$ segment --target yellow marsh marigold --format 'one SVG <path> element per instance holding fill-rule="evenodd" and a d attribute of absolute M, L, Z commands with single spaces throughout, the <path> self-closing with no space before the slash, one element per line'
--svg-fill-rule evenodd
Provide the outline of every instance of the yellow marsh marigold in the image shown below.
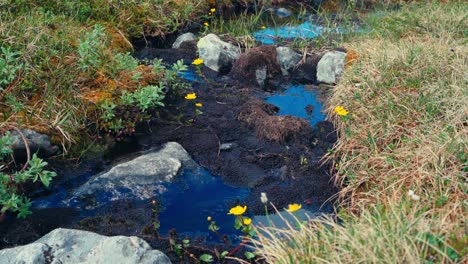
<path fill-rule="evenodd" d="M 298 204 L 294 203 L 296 204 L 289 204 L 288 207 L 287 211 L 291 213 L 295 212 L 302 208 L 302 205 Z"/>
<path fill-rule="evenodd" d="M 186 95 L 185 98 L 185 99 L 189 100 L 193 100 L 197 98 L 196 93 L 190 93 Z"/>
<path fill-rule="evenodd" d="M 206 27 L 210 26 L 209 25 L 209 23 L 208 22 L 204 22 L 203 26 L 204 25 Z"/>
<path fill-rule="evenodd" d="M 243 224 L 246 225 L 250 225 L 252 223 L 252 219 L 248 217 L 245 217 L 243 220 Z"/>
<path fill-rule="evenodd" d="M 196 59 L 191 63 L 198 66 L 199 65 L 203 64 L 204 63 L 203 59 L 199 58 Z"/>
<path fill-rule="evenodd" d="M 266 26 L 262 25 L 261 28 L 262 29 L 266 29 Z"/>
<path fill-rule="evenodd" d="M 201 103 L 196 103 L 195 106 L 197 107 L 201 107 L 204 105 Z"/>
<path fill-rule="evenodd" d="M 216 10 L 216 8 L 211 8 L 210 11 L 212 13 L 214 13 Z"/>
<path fill-rule="evenodd" d="M 347 116 L 349 112 L 344 108 L 341 106 L 337 106 L 336 108 L 335 106 L 334 112 L 338 114 L 340 116 Z"/>
<path fill-rule="evenodd" d="M 230 214 L 234 215 L 239 216 L 245 213 L 247 209 L 247 206 L 245 206 L 243 207 L 239 205 L 230 209 L 228 214 Z"/>

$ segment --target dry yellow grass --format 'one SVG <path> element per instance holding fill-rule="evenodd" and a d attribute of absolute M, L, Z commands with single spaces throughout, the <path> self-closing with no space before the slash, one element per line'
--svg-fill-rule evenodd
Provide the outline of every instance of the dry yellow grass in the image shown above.
<path fill-rule="evenodd" d="M 338 195 L 342 210 L 340 214 L 342 222 L 338 224 L 332 219 L 313 220 L 310 226 L 299 231 L 292 229 L 283 231 L 265 228 L 269 232 L 283 235 L 272 235 L 273 239 L 261 235 L 258 249 L 269 263 L 442 263 L 465 262 L 468 238 L 466 233 L 467 199 L 466 183 L 468 128 L 468 77 L 466 36 L 468 5 L 460 0 L 449 4 L 434 2 L 424 4 L 412 3 L 403 6 L 401 10 L 388 13 L 378 17 L 372 15 L 368 19 L 374 31 L 345 44 L 359 54 L 358 59 L 345 73 L 329 101 L 329 115 L 334 121 L 340 136 L 332 154 L 328 158 L 334 161 L 336 169 L 335 180 L 342 188 Z M 341 120 L 332 112 L 337 105 L 343 106 L 351 113 L 348 121 Z"/>

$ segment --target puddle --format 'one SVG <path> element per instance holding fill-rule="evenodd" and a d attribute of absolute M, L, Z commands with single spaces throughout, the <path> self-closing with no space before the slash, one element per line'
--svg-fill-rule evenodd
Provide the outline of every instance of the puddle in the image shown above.
<path fill-rule="evenodd" d="M 311 90 L 305 89 L 304 85 L 291 85 L 289 88 L 282 92 L 274 94 L 273 96 L 267 98 L 266 101 L 279 107 L 280 109 L 277 115 L 290 115 L 298 117 L 303 118 L 309 121 L 313 127 L 317 122 L 325 120 L 326 117 L 324 113 L 321 112 L 323 105 L 317 100 L 317 96 L 315 92 Z"/>
<path fill-rule="evenodd" d="M 275 44 L 278 39 L 293 39 L 297 38 L 302 39 L 308 39 L 315 38 L 321 35 L 322 33 L 331 31 L 331 29 L 326 28 L 310 22 L 306 22 L 300 25 L 292 26 L 285 26 L 274 28 L 268 28 L 255 32 L 254 36 L 257 41 L 267 45 Z"/>
<path fill-rule="evenodd" d="M 180 72 L 179 71 L 178 76 L 190 82 L 204 82 L 204 80 L 195 72 L 191 70 L 187 70 L 187 71 Z"/>
<path fill-rule="evenodd" d="M 159 218 L 160 226 L 159 231 L 162 236 L 168 236 L 170 229 L 176 229 L 178 234 L 194 237 L 202 237 L 208 242 L 221 243 L 220 239 L 208 230 L 209 223 L 206 218 L 210 215 L 220 228 L 222 234 L 231 235 L 238 235 L 238 231 L 233 228 L 234 217 L 226 214 L 233 204 L 241 203 L 251 192 L 246 188 L 238 188 L 224 184 L 221 178 L 214 176 L 204 168 L 199 167 L 192 170 L 186 170 L 171 183 L 156 183 L 152 186 L 146 186 L 147 189 L 155 190 L 152 199 L 141 200 L 126 196 L 130 193 L 123 193 L 123 198 L 134 201 L 135 209 L 149 210 L 148 206 L 152 200 L 156 200 L 160 206 Z M 110 192 L 105 191 L 90 195 L 89 201 L 96 202 L 102 206 L 88 210 L 84 209 L 88 200 L 70 199 L 70 194 L 74 190 L 64 187 L 54 189 L 53 194 L 43 198 L 38 198 L 33 201 L 33 208 L 74 208 L 80 210 L 80 218 L 96 216 L 112 204 L 119 201 L 112 197 Z M 91 178 L 91 174 L 85 174 L 82 178 Z M 76 187 L 74 183 L 68 185 Z"/>
<path fill-rule="evenodd" d="M 160 231 L 162 235 L 167 235 L 170 229 L 175 228 L 179 234 L 193 235 L 202 236 L 211 234 L 209 239 L 218 239 L 213 237 L 212 233 L 208 231 L 208 224 L 207 217 L 210 215 L 220 228 L 220 233 L 225 234 L 237 234 L 237 231 L 233 228 L 234 218 L 232 215 L 226 215 L 230 208 L 237 200 L 242 204 L 243 199 L 249 195 L 250 191 L 245 188 L 238 188 L 229 186 L 223 183 L 220 177 L 215 177 L 208 171 L 202 168 L 198 168 L 194 171 L 187 171 L 177 180 L 171 184 L 166 185 L 166 190 L 157 200 L 162 202 L 162 209 L 159 215 L 161 224 Z"/>

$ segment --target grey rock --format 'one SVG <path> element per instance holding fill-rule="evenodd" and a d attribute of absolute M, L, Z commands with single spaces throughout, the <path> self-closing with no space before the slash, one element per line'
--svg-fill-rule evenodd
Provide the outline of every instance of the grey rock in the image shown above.
<path fill-rule="evenodd" d="M 319 60 L 317 67 L 317 81 L 329 84 L 336 84 L 344 69 L 346 53 L 339 51 L 332 51 L 327 53 Z"/>
<path fill-rule="evenodd" d="M 264 87 L 265 86 L 265 82 L 267 78 L 267 68 L 265 67 L 261 67 L 263 68 L 257 69 L 255 71 L 255 75 L 257 83 L 260 87 Z"/>
<path fill-rule="evenodd" d="M 20 129 L 21 133 L 23 134 L 26 139 L 29 148 L 32 154 L 38 152 L 40 157 L 47 157 L 55 154 L 60 149 L 51 143 L 49 136 L 39 133 L 29 129 Z M 25 155 L 26 151 L 26 147 L 20 135 L 16 130 L 12 130 L 11 135 L 15 138 L 14 142 L 11 146 L 16 155 Z"/>
<path fill-rule="evenodd" d="M 196 39 L 195 35 L 192 33 L 185 33 L 181 35 L 177 37 L 177 38 L 173 44 L 172 47 L 174 49 L 179 49 L 182 44 L 182 43 L 186 42 L 195 41 Z"/>
<path fill-rule="evenodd" d="M 281 18 L 285 18 L 290 16 L 292 15 L 292 11 L 288 9 L 284 8 L 279 8 L 275 10 L 276 15 Z"/>
<path fill-rule="evenodd" d="M 233 142 L 229 143 L 224 143 L 220 145 L 220 150 L 227 151 L 225 150 L 230 150 L 238 146 L 238 144 Z"/>
<path fill-rule="evenodd" d="M 294 52 L 291 48 L 287 47 L 278 47 L 276 48 L 277 52 L 277 57 L 279 64 L 280 64 L 283 75 L 287 75 L 289 72 L 291 70 L 297 65 L 302 58 L 301 54 Z"/>
<path fill-rule="evenodd" d="M 65 201 L 66 206 L 75 206 L 80 207 L 83 201 L 90 201 L 83 206 L 87 209 L 93 209 L 105 203 L 123 199 L 130 199 L 143 200 L 152 198 L 156 194 L 164 192 L 165 188 L 162 183 L 171 182 L 178 174 L 182 167 L 194 166 L 194 162 L 184 148 L 179 144 L 175 142 L 169 142 L 165 144 L 161 150 L 149 152 L 132 160 L 116 165 L 106 172 L 95 176 L 86 183 L 74 191 L 71 198 Z M 41 207 L 47 207 L 49 204 L 37 204 Z"/>
<path fill-rule="evenodd" d="M 197 44 L 198 51 L 200 58 L 204 60 L 204 65 L 215 71 L 220 72 L 228 72 L 232 66 L 233 62 L 240 56 L 240 49 L 229 43 L 222 41 L 217 35 L 213 34 L 208 34 L 208 35 L 200 39 Z"/>
<path fill-rule="evenodd" d="M 157 250 L 153 250 L 145 241 L 137 237 L 130 237 L 120 236 L 108 237 L 85 231 L 58 228 L 52 231 L 35 242 L 30 244 L 13 248 L 0 250 L 0 263 L 23 264 L 43 264 L 47 263 L 56 264 L 110 264 L 114 263 L 137 264 L 151 264 L 156 263 L 163 264 L 167 264 L 171 263 L 168 257 L 163 253 Z"/>

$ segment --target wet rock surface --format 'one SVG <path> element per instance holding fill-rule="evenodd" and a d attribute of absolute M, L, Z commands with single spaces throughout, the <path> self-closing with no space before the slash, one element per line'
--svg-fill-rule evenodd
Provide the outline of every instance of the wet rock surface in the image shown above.
<path fill-rule="evenodd" d="M 160 150 L 149 152 L 129 161 L 116 165 L 106 172 L 98 175 L 94 177 L 73 192 L 72 197 L 64 204 L 78 206 L 84 203 L 80 201 L 92 200 L 92 204 L 83 205 L 88 209 L 95 208 L 103 203 L 115 200 L 132 199 L 140 200 L 151 199 L 155 193 L 162 192 L 160 183 L 173 181 L 178 174 L 182 166 L 186 167 L 194 165 L 193 161 L 183 147 L 179 144 L 175 142 L 168 142 L 162 146 Z"/>
<path fill-rule="evenodd" d="M 173 44 L 172 47 L 173 49 L 177 49 L 180 48 L 183 43 L 188 42 L 196 41 L 196 38 L 194 34 L 189 32 L 190 33 L 185 33 L 177 37 L 177 38 Z"/>
<path fill-rule="evenodd" d="M 58 152 L 59 148 L 51 143 L 50 137 L 46 135 L 37 132 L 29 129 L 22 129 L 18 131 L 12 129 L 11 134 L 14 138 L 14 142 L 11 147 L 17 157 L 22 157 L 26 155 L 26 146 L 22 137 L 23 135 L 26 140 L 29 149 L 31 154 L 37 152 L 39 157 L 48 157 L 53 155 Z"/>
<path fill-rule="evenodd" d="M 33 243 L 23 246 L 1 250 L 0 253 L 0 263 L 32 263 L 36 264 L 57 263 L 69 264 L 80 263 L 86 264 L 105 263 L 112 263 L 145 264 L 156 263 L 167 264 L 171 263 L 168 257 L 163 253 L 157 250 L 153 250 L 145 241 L 137 237 L 128 237 L 122 236 L 108 237 L 85 231 L 58 228 Z"/>

